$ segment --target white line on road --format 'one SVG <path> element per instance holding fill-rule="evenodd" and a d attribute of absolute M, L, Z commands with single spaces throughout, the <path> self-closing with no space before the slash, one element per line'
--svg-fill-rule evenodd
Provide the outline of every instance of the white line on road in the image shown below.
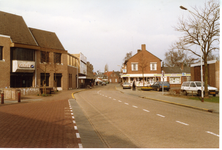
<path fill-rule="evenodd" d="M 158 114 L 157 115 L 157 116 L 164 117 L 165 117 L 165 116 Z"/>
<path fill-rule="evenodd" d="M 107 97 L 106 95 L 105 97 Z"/>
<path fill-rule="evenodd" d="M 79 148 L 83 148 L 83 145 L 80 143 L 78 144 Z"/>
<path fill-rule="evenodd" d="M 74 119 L 74 116 L 72 116 L 72 119 Z"/>
<path fill-rule="evenodd" d="M 175 122 L 188 126 L 189 124 L 183 122 L 177 121 Z"/>
<path fill-rule="evenodd" d="M 130 104 L 126 103 L 124 104 L 128 105 Z"/>
<path fill-rule="evenodd" d="M 123 102 L 119 100 L 118 100 L 118 102 Z"/>
<path fill-rule="evenodd" d="M 134 108 L 139 108 L 137 106 L 133 105 Z"/>
<path fill-rule="evenodd" d="M 114 99 L 112 100 L 117 100 L 115 99 Z"/>
<path fill-rule="evenodd" d="M 108 97 L 111 99 L 113 97 Z"/>
<path fill-rule="evenodd" d="M 143 111 L 147 112 L 151 112 L 149 110 L 143 109 Z"/>
<path fill-rule="evenodd" d="M 76 133 L 76 137 L 79 138 L 80 138 L 80 134 L 78 133 Z"/>
<path fill-rule="evenodd" d="M 75 123 L 77 122 L 73 121 L 74 124 L 77 124 Z"/>
<path fill-rule="evenodd" d="M 215 136 L 218 136 L 219 138 L 219 135 L 209 131 L 206 131 L 206 132 Z"/>
<path fill-rule="evenodd" d="M 77 130 L 77 126 L 74 126 L 74 129 Z"/>

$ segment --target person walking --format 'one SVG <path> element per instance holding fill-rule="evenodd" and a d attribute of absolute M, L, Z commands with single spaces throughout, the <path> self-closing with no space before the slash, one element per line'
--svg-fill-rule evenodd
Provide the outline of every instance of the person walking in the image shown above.
<path fill-rule="evenodd" d="M 133 81 L 133 90 L 135 91 L 136 86 L 135 83 L 135 78 Z"/>

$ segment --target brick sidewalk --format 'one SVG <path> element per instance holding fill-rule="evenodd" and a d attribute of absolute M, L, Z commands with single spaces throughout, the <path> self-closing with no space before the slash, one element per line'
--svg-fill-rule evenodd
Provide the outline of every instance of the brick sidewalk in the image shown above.
<path fill-rule="evenodd" d="M 73 119 L 71 115 L 68 100 L 71 96 L 72 91 L 68 91 L 57 96 L 51 97 L 42 101 L 15 104 L 5 105 L 1 105 L 0 110 L 0 119 L 1 117 L 0 126 L 0 147 L 3 148 L 77 148 L 79 147 L 78 143 L 81 143 L 81 139 L 77 138 L 76 137 L 77 130 L 74 130 L 73 125 L 74 127 Z"/>

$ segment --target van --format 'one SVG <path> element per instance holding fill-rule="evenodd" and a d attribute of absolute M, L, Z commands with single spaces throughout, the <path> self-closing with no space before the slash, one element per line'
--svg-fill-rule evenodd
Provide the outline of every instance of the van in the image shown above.
<path fill-rule="evenodd" d="M 187 82 L 183 82 L 183 84 L 181 86 L 181 91 L 186 95 L 190 93 L 191 94 L 198 94 L 196 95 L 201 96 L 201 81 L 185 81 Z M 208 85 L 208 89 L 209 95 L 217 96 L 215 95 L 218 94 L 218 89 L 216 87 L 212 87 Z M 203 83 L 203 92 L 204 90 L 204 81 Z"/>

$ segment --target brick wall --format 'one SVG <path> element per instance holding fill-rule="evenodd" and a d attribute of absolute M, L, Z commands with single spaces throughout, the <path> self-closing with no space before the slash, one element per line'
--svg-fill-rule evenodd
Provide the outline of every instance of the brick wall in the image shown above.
<path fill-rule="evenodd" d="M 6 37 L 0 36 L 0 46 L 3 46 L 3 59 L 5 60 L 0 60 L 0 88 L 2 88 L 9 87 L 10 85 L 10 45 L 11 41 L 9 37 Z"/>

